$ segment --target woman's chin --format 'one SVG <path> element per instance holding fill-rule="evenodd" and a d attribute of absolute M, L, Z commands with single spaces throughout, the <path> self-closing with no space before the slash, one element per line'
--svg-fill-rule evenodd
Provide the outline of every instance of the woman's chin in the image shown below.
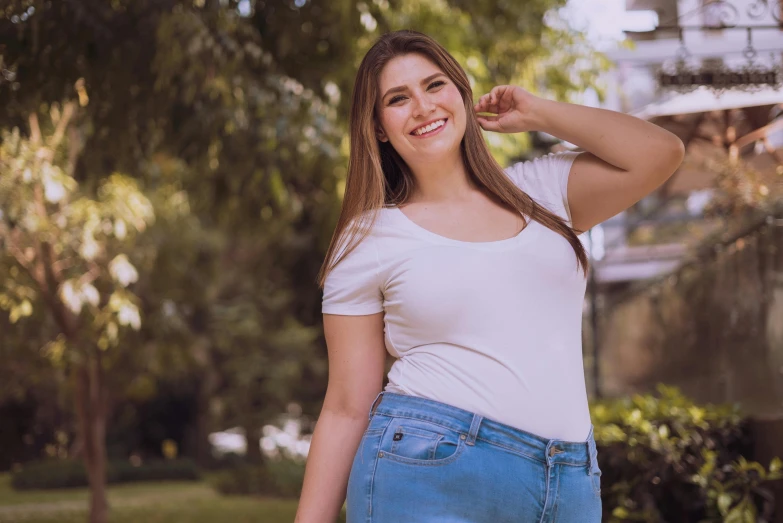
<path fill-rule="evenodd" d="M 459 144 L 455 147 L 449 148 L 445 147 L 429 150 L 423 150 L 417 151 L 404 160 L 410 164 L 425 164 L 450 163 L 460 158 Z"/>

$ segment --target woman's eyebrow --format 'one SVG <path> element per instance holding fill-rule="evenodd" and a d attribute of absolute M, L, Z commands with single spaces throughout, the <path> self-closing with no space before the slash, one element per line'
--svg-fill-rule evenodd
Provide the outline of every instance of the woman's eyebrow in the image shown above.
<path fill-rule="evenodd" d="M 397 92 L 401 92 L 407 90 L 407 86 L 398 86 L 389 89 L 382 97 L 382 101 L 384 99 L 389 95 Z M 425 78 L 419 83 L 424 84 L 439 76 L 445 76 L 443 72 L 438 72 Z"/>

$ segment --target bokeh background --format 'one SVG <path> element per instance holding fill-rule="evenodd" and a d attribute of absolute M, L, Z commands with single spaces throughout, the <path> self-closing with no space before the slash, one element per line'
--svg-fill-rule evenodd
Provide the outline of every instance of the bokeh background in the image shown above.
<path fill-rule="evenodd" d="M 632 208 L 583 235 L 593 263 L 583 316 L 585 369 L 602 470 L 605 521 L 783 521 L 780 459 L 783 445 L 783 33 L 780 1 L 746 0 L 364 0 L 0 0 L 0 521 L 292 522 L 312 429 L 320 410 L 328 373 L 316 278 L 340 208 L 348 155 L 347 123 L 352 82 L 359 62 L 378 34 L 407 27 L 432 35 L 458 59 L 470 76 L 476 99 L 498 84 L 517 84 L 542 97 L 624 111 L 673 131 L 686 143 L 686 161 L 668 183 Z M 484 136 L 501 165 L 575 147 L 551 135 L 532 133 Z"/>

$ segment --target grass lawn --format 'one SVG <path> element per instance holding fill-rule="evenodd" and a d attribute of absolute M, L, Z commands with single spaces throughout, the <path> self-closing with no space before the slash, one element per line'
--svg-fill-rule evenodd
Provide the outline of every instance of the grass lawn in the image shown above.
<path fill-rule="evenodd" d="M 111 508 L 110 523 L 205 523 L 220 522 L 245 523 L 291 523 L 294 518 L 297 502 L 293 500 L 264 499 L 241 497 L 223 497 L 215 493 L 207 483 L 195 482 L 148 482 L 113 486 L 109 487 L 109 501 Z M 9 475 L 0 473 L 0 523 L 22 522 L 31 523 L 81 523 L 86 521 L 88 492 L 85 488 L 44 491 L 26 491 L 18 492 L 11 489 Z"/>

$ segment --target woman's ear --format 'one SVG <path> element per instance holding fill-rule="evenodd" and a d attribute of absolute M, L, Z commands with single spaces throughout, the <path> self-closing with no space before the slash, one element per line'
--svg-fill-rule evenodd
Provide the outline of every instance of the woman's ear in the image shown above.
<path fill-rule="evenodd" d="M 388 138 L 382 128 L 378 127 L 376 129 L 376 135 L 378 139 L 379 140 L 383 142 L 387 142 Z"/>

